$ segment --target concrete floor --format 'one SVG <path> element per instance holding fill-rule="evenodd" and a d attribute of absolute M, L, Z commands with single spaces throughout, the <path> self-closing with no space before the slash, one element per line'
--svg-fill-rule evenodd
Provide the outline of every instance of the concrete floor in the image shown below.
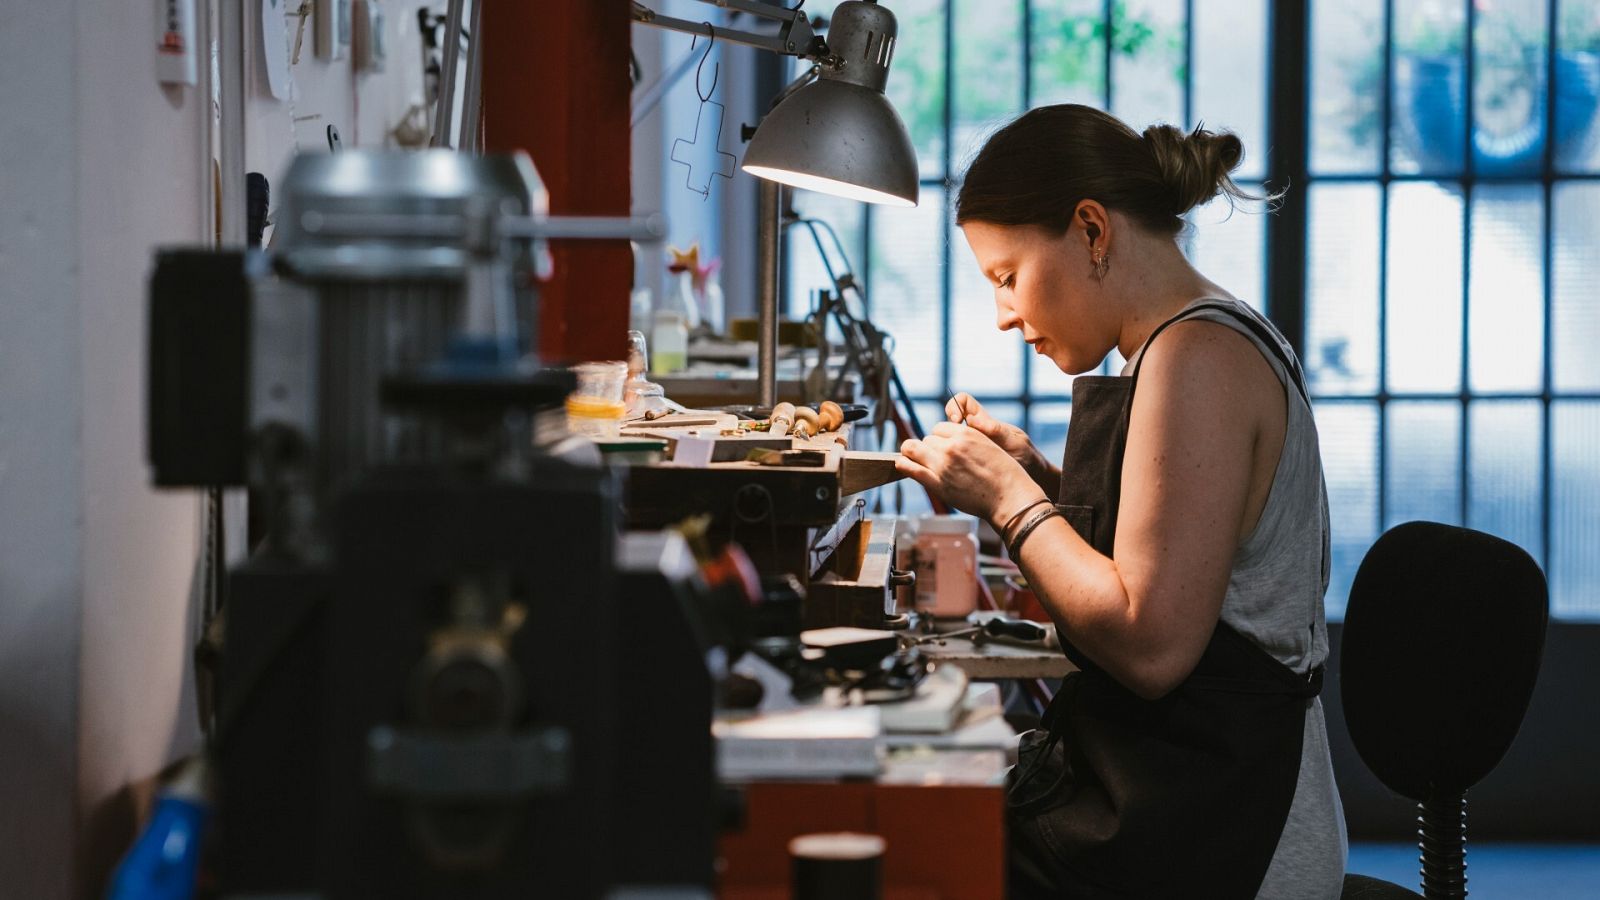
<path fill-rule="evenodd" d="M 1600 844 L 1472 843 L 1469 838 L 1467 853 L 1468 893 L 1475 900 L 1592 900 L 1600 897 Z M 1351 844 L 1347 871 L 1381 878 L 1420 892 L 1418 852 L 1416 845 L 1360 842 Z"/>

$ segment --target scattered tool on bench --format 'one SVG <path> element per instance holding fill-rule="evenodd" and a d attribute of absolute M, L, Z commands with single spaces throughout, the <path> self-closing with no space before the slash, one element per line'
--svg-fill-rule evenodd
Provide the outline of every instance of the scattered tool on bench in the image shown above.
<path fill-rule="evenodd" d="M 1022 642 L 1039 642 L 1045 640 L 1049 630 L 1039 623 L 1023 619 L 1013 619 L 997 616 L 977 625 L 947 632 L 926 635 L 913 639 L 914 644 L 922 644 L 956 638 L 969 638 L 975 643 L 980 643 L 986 639 L 1002 637 Z"/>

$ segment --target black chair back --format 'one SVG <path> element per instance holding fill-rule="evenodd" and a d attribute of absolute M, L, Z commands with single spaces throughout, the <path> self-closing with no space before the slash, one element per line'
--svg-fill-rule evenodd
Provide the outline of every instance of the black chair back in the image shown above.
<path fill-rule="evenodd" d="M 1345 618 L 1339 666 L 1344 713 L 1351 738 L 1362 760 L 1387 787 L 1420 803 L 1424 893 L 1428 897 L 1465 897 L 1465 792 L 1488 774 L 1506 753 L 1520 726 L 1538 675 L 1548 615 L 1547 586 L 1542 572 L 1527 552 L 1502 539 L 1470 529 L 1428 522 L 1410 522 L 1387 531 L 1366 554 L 1353 583 Z"/>

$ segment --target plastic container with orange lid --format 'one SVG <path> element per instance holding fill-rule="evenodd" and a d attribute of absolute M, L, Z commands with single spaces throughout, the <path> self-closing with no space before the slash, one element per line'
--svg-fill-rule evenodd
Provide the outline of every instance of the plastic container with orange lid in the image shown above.
<path fill-rule="evenodd" d="M 584 362 L 571 368 L 577 377 L 577 387 L 568 397 L 565 404 L 568 427 L 572 433 L 585 435 L 597 439 L 613 439 L 617 437 L 625 409 L 623 390 L 628 374 L 627 363 L 621 361 Z"/>

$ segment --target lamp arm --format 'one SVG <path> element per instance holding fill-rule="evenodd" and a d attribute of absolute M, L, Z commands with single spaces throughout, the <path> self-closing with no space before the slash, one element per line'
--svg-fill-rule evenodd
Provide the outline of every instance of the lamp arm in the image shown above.
<path fill-rule="evenodd" d="M 826 43 L 815 33 L 803 11 L 777 7 L 754 0 L 700 0 L 706 3 L 749 13 L 758 17 L 777 20 L 783 22 L 776 35 L 766 35 L 733 29 L 716 28 L 713 35 L 706 23 L 665 16 L 635 0 L 632 4 L 632 17 L 635 22 L 684 33 L 711 36 L 715 39 L 771 51 L 776 53 L 820 60 L 829 59 Z"/>

